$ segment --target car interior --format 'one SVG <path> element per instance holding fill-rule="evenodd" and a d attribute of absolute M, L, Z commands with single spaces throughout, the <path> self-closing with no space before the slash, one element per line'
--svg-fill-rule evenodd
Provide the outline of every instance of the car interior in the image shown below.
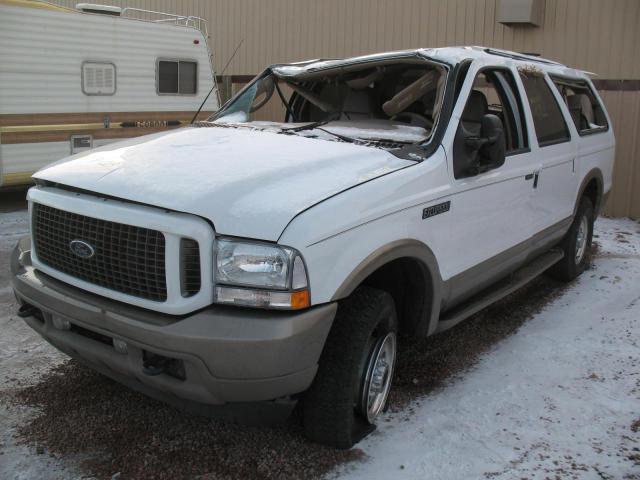
<path fill-rule="evenodd" d="M 480 72 L 474 80 L 471 91 L 466 101 L 454 142 L 454 174 L 457 179 L 472 176 L 502 165 L 496 162 L 496 151 L 504 151 L 504 156 L 528 148 L 524 114 L 519 96 L 511 73 L 500 69 L 488 69 Z"/>
<path fill-rule="evenodd" d="M 278 74 L 277 69 L 266 74 L 236 98 L 226 111 L 227 115 L 242 110 L 247 114 L 243 121 L 258 126 L 267 120 L 272 128 L 276 124 L 293 124 L 302 131 L 305 124 L 320 124 L 329 130 L 336 121 L 343 127 L 347 125 L 354 128 L 380 130 L 381 141 L 393 130 L 401 129 L 405 126 L 418 128 L 423 133 L 417 138 L 424 140 L 428 138 L 437 122 L 444 93 L 446 72 L 442 67 L 422 61 L 401 62 L 353 66 L 288 76 Z M 401 143 L 414 143 L 417 139 L 409 136 L 410 140 L 394 134 L 393 139 Z"/>
<path fill-rule="evenodd" d="M 606 118 L 602 108 L 586 82 L 580 80 L 566 79 L 556 77 L 552 77 L 553 82 L 560 93 L 567 106 L 569 112 L 578 132 L 582 133 L 595 130 L 607 129 Z"/>

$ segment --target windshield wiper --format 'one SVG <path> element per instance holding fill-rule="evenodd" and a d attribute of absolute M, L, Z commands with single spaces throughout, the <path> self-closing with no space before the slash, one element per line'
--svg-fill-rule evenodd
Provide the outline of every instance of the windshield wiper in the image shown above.
<path fill-rule="evenodd" d="M 325 120 L 311 123 L 298 127 L 283 129 L 281 133 L 295 133 L 307 130 L 311 130 L 315 129 L 331 135 L 347 143 L 352 143 L 362 145 L 368 145 L 386 142 L 383 140 L 369 140 L 350 137 L 336 133 L 328 129 L 320 128 L 322 126 L 328 124 L 331 120 Z"/>
<path fill-rule="evenodd" d="M 348 137 L 340 134 L 335 133 L 331 131 L 320 127 L 330 122 L 328 119 L 323 121 L 319 121 L 307 124 L 299 127 L 295 127 L 286 129 L 282 129 L 282 133 L 295 133 L 307 130 L 311 130 L 316 129 L 322 131 L 331 135 L 345 142 L 349 143 L 362 144 L 366 144 L 366 142 L 360 139 Z"/>
<path fill-rule="evenodd" d="M 310 123 L 297 127 L 283 129 L 281 130 L 285 133 L 291 132 L 294 133 L 306 130 L 313 129 L 326 124 L 330 121 L 327 120 L 323 120 L 325 121 L 319 121 Z"/>
<path fill-rule="evenodd" d="M 316 129 L 332 135 L 340 139 L 345 142 L 350 143 L 361 144 L 365 144 L 369 142 L 367 142 L 361 139 L 355 138 L 350 137 L 339 134 L 323 128 L 316 127 Z"/>

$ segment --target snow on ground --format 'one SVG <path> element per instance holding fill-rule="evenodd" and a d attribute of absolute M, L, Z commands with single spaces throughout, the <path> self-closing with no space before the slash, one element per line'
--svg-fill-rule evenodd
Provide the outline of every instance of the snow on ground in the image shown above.
<path fill-rule="evenodd" d="M 344 467 L 336 476 L 347 479 L 521 479 L 569 478 L 590 479 L 640 479 L 640 430 L 630 428 L 640 417 L 640 224 L 629 220 L 600 219 L 597 223 L 595 240 L 599 245 L 599 253 L 592 267 L 563 295 L 528 322 L 514 335 L 500 343 L 469 372 L 452 381 L 451 385 L 411 406 L 412 413 L 393 414 L 374 434 L 359 445 L 369 458 L 364 463 Z"/>
<path fill-rule="evenodd" d="M 640 479 L 640 428 L 633 432 L 632 425 L 640 416 L 640 224 L 629 220 L 600 219 L 596 226 L 599 251 L 592 267 L 564 293 L 510 337 L 500 343 L 471 370 L 452 380 L 450 385 L 418 401 L 401 412 L 387 415 L 377 431 L 358 445 L 368 457 L 362 462 L 341 467 L 329 476 L 347 479 L 542 479 L 546 478 L 613 479 Z M 75 458 L 54 459 L 31 448 L 17 445 L 13 437 L 14 426 L 35 413 L 28 408 L 7 407 L 1 395 L 14 387 L 35 382 L 41 374 L 64 358 L 35 334 L 14 314 L 16 305 L 9 287 L 8 256 L 18 237 L 27 231 L 26 212 L 0 213 L 0 461 L 0 479 L 79 478 L 83 475 Z"/>

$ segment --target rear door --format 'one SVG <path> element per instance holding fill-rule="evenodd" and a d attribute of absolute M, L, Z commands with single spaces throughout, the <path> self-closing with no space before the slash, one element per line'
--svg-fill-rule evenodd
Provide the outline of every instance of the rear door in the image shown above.
<path fill-rule="evenodd" d="M 539 160 L 540 166 L 534 177 L 532 192 L 534 234 L 541 244 L 547 243 L 562 234 L 573 214 L 578 177 L 575 173 L 576 145 L 569 128 L 569 118 L 559 95 L 548 76 L 539 69 L 528 68 L 519 70 L 519 76 L 526 98 L 527 109 L 534 130 L 532 151 Z"/>
<path fill-rule="evenodd" d="M 531 198 L 534 173 L 539 166 L 529 147 L 530 141 L 522 100 L 516 81 L 517 72 L 513 67 L 479 66 L 474 69 L 472 65 L 460 93 L 452 118 L 459 119 L 458 127 L 449 130 L 443 142 L 451 168 L 450 174 L 453 193 L 450 206 L 451 238 L 449 245 L 449 260 L 454 274 L 449 283 L 450 291 L 448 306 L 454 305 L 514 270 L 526 258 L 526 243 L 533 233 Z M 506 157 L 503 165 L 476 174 L 460 171 L 466 160 L 461 155 L 463 140 L 461 136 L 481 135 L 481 119 L 485 114 L 495 114 L 503 121 L 506 139 Z"/>

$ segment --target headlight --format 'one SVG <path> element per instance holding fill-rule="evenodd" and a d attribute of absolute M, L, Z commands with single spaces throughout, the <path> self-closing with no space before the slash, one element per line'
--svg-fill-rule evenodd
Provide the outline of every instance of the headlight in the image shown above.
<path fill-rule="evenodd" d="M 297 309 L 309 307 L 310 301 L 306 269 L 301 256 L 295 249 L 263 243 L 219 239 L 216 243 L 215 261 L 216 283 L 216 302 L 221 303 L 268 308 Z"/>

